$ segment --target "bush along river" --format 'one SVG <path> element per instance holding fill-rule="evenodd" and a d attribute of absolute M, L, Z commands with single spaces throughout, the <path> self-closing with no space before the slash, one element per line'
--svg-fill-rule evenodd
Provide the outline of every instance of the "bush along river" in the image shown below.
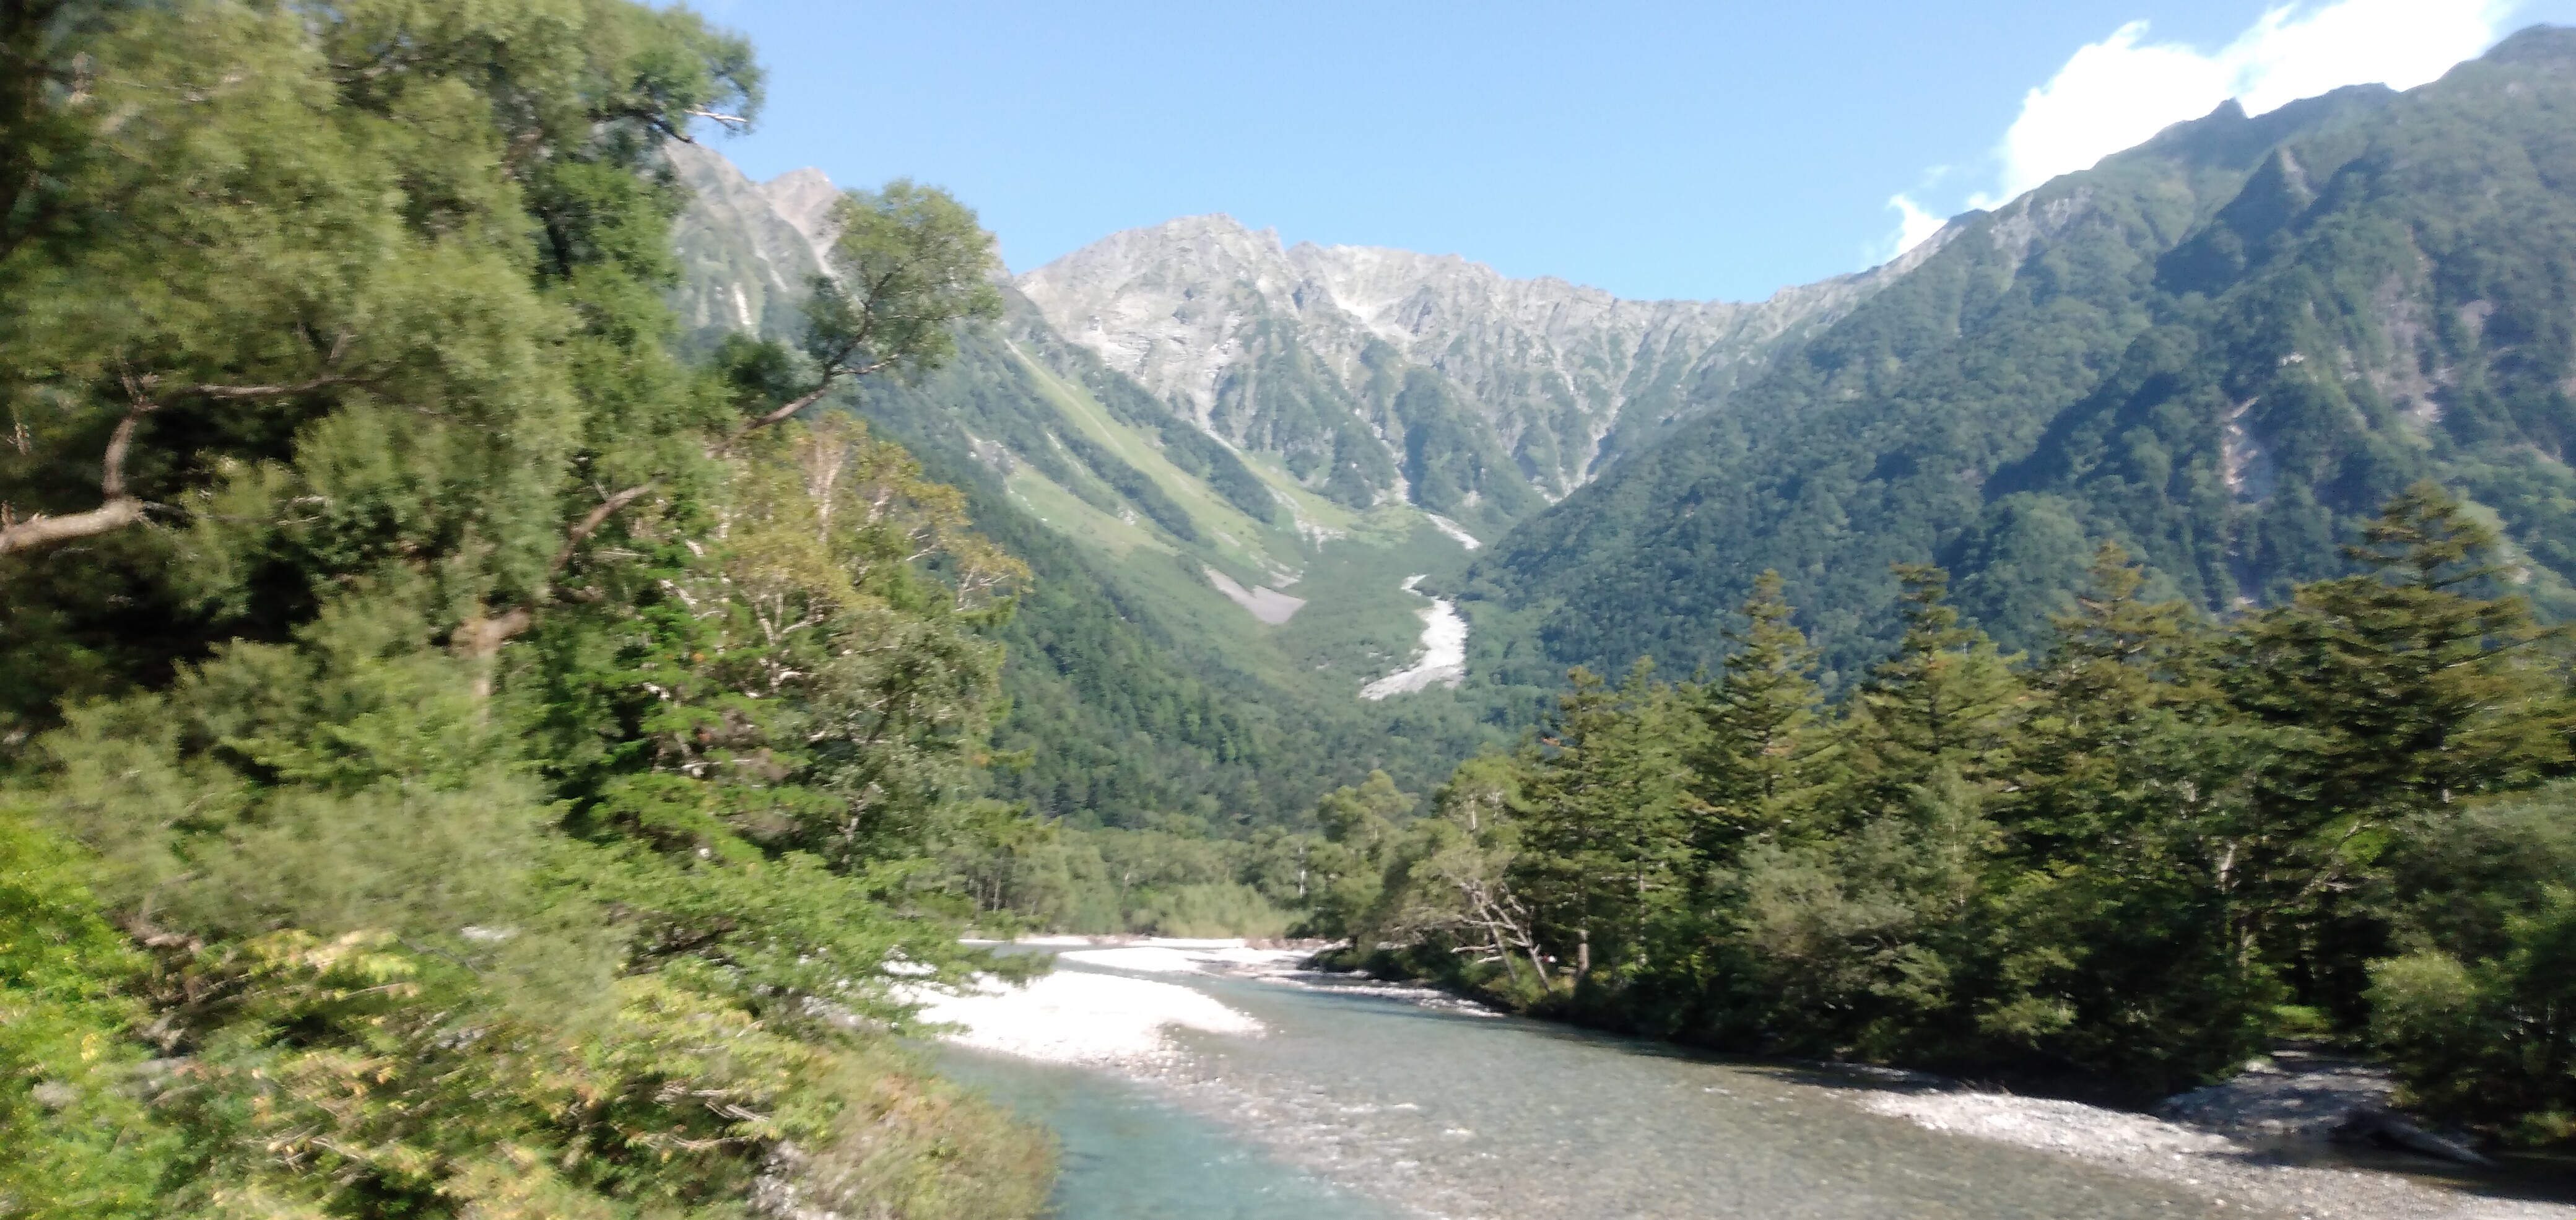
<path fill-rule="evenodd" d="M 1058 1133 L 1065 1152 L 1056 1208 L 1063 1220 L 1300 1220 L 1762 1217 L 1789 1220 L 2224 1216 L 2388 1220 L 2416 1217 L 2576 1218 L 2576 1207 L 2444 1188 L 2424 1179 L 2337 1165 L 2302 1165 L 2200 1129 L 2072 1103 L 1952 1090 L 1903 1075 L 1711 1060 L 1655 1044 L 1490 1013 L 1433 992 L 1297 970 L 1293 953 L 1244 949 L 1225 942 L 1151 942 L 1117 947 L 1062 946 L 1055 971 L 1026 988 L 933 1002 L 926 1016 L 953 1029 L 940 1053 L 944 1069 Z"/>

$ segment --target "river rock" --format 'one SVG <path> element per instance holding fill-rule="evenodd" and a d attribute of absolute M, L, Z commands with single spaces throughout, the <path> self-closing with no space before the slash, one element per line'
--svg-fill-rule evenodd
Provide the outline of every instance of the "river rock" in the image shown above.
<path fill-rule="evenodd" d="M 2256 1060 L 2231 1080 L 2167 1098 L 2155 1110 L 2157 1116 L 2259 1145 L 2317 1141 L 2372 1144 L 2469 1164 L 2489 1164 L 2463 1141 L 2430 1132 L 2393 1108 L 2394 1080 L 2384 1067 L 2298 1049 L 2283 1049 L 2268 1059 Z"/>

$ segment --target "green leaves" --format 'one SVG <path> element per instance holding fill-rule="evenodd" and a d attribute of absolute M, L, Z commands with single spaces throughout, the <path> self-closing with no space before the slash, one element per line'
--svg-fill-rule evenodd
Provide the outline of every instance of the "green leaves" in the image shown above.
<path fill-rule="evenodd" d="M 1720 677 L 1704 686 L 1661 687 L 1641 665 L 1615 690 L 1583 670 L 1525 751 L 1461 767 L 1437 820 L 1400 828 L 1378 923 L 1414 939 L 1396 959 L 1523 1004 L 1740 1051 L 1908 1062 L 2161 1095 L 2229 1073 L 2279 1033 L 2375 1040 L 2424 1106 L 2517 1140 L 2564 1141 L 2576 1125 L 2576 1034 L 2565 1018 L 2575 859 L 2562 790 L 2508 799 L 2566 771 L 2568 671 L 2518 597 L 2488 598 L 2496 540 L 2449 494 L 2428 484 L 2390 498 L 2363 554 L 2387 574 L 2311 582 L 2286 606 L 2214 625 L 2183 601 L 2151 599 L 2152 572 L 2106 541 L 2037 665 L 2006 656 L 1948 606 L 1940 569 L 1901 566 L 1905 638 L 1837 709 L 1818 705 L 1809 650 L 1775 575 L 1758 579 Z"/>
<path fill-rule="evenodd" d="M 847 191 L 829 215 L 837 232 L 828 251 L 829 275 L 815 279 L 805 310 L 808 324 L 805 350 L 830 375 L 936 368 L 955 352 L 952 324 L 959 320 L 998 318 L 1002 299 L 991 279 L 999 265 L 989 235 L 981 229 L 974 214 L 943 191 L 899 179 L 876 191 Z"/>
<path fill-rule="evenodd" d="M 187 3 L 121 8 L 94 24 L 43 11 L 0 13 L 0 47 L 37 58 L 38 94 L 0 100 L 0 138 L 17 168 L 0 268 L 14 311 L 0 342 L 0 401 L 24 427 L 0 456 L 0 642 L 13 657 L 0 704 L 0 898 L 20 939 L 0 942 L 1 1211 L 176 1214 L 598 1216 L 735 1214 L 762 1174 L 819 1206 L 883 1216 L 1030 1215 L 1042 1200 L 1047 1155 L 1023 1128 L 940 1089 L 871 1037 L 910 1011 L 900 987 L 941 986 L 989 963 L 955 945 L 961 898 L 933 857 L 994 813 L 958 800 L 986 744 L 999 653 L 976 632 L 1001 620 L 1024 568 L 970 531 L 961 496 L 852 424 L 767 429 L 740 360 L 701 373 L 665 351 L 673 192 L 660 148 L 699 122 L 739 126 L 759 100 L 747 46 L 685 12 L 604 0 L 314 5 Z M 856 309 L 865 359 L 935 364 L 954 316 L 989 308 L 989 241 L 947 197 L 900 187 L 850 222 L 855 263 L 878 274 Z M 95 853 L 20 865 L 19 808 Z M 149 1046 L 159 1066 L 130 1094 L 125 1067 Z M 34 1172 L 58 1175 L 59 1198 L 29 1198 Z"/>
<path fill-rule="evenodd" d="M 78 857 L 63 844 L 32 828 L 18 809 L 0 805 L 0 1213 L 48 1220 L 139 1215 L 148 1211 L 175 1150 L 176 1134 L 133 1095 L 141 1051 L 125 1037 L 140 1008 L 119 986 L 144 964 L 81 884 Z"/>

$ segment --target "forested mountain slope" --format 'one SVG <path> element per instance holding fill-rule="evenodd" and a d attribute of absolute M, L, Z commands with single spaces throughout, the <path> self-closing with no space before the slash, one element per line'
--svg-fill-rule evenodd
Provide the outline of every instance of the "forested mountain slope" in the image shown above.
<path fill-rule="evenodd" d="M 1428 600 L 1403 588 L 1411 575 L 1455 576 L 1474 541 L 1401 502 L 1355 508 L 1311 487 L 1272 455 L 1237 452 L 1082 347 L 1063 340 L 1027 300 L 1006 286 L 1003 317 L 961 329 L 955 360 L 911 384 L 879 380 L 833 400 L 899 440 L 939 478 L 965 489 L 977 527 L 1029 563 L 1035 578 L 998 634 L 1009 647 L 1004 679 L 1013 706 L 996 743 L 1025 762 L 991 772 L 992 792 L 1077 821 L 1143 827 L 1176 817 L 1222 824 L 1276 822 L 1302 813 L 1320 793 L 1381 767 L 1425 787 L 1478 743 L 1503 732 L 1441 687 L 1382 704 L 1360 699 L 1364 684 L 1413 660 Z M 697 347 L 711 349 L 735 332 L 795 340 L 835 190 L 812 170 L 754 184 L 711 149 L 675 144 L 667 152 L 692 198 L 674 227 L 684 275 L 672 298 Z"/>
<path fill-rule="evenodd" d="M 1941 248 L 1937 239 L 1884 268 L 1787 290 L 1761 303 L 1628 302 L 1556 280 L 1511 280 L 1462 259 L 1371 248 L 1295 246 L 1217 215 L 1119 234 L 1016 279 L 999 326 L 969 328 L 954 365 L 916 386 L 873 385 L 842 402 L 901 439 L 943 478 L 969 490 L 975 515 L 1040 575 L 1008 633 L 1015 714 L 1003 734 L 1033 752 L 1026 773 L 996 775 L 997 790 L 1053 812 L 1135 825 L 1172 813 L 1270 820 L 1377 766 L 1426 784 L 1469 748 L 1528 718 L 1552 675 L 1508 689 L 1473 682 L 1463 704 L 1441 687 L 1400 696 L 1391 710 L 1353 706 L 1367 682 L 1416 661 L 1424 600 L 1403 582 L 1451 583 L 1473 550 L 1693 414 L 1721 410 L 1734 389 Z M 701 348 L 737 332 L 793 339 L 836 193 L 814 170 L 753 183 L 710 148 L 674 143 L 668 153 L 692 200 L 674 227 L 685 275 L 672 303 Z M 1288 757 L 1331 761 L 1272 773 Z"/>
<path fill-rule="evenodd" d="M 2535 27 L 2416 91 L 2353 87 L 2251 119 L 2233 104 L 1984 214 L 1961 218 L 1946 246 L 1711 412 L 1524 526 L 1480 561 L 1466 584 L 1485 642 L 1476 661 L 1536 681 L 1572 661 L 1615 666 L 1644 653 L 1685 669 L 1720 652 L 1719 624 L 1765 568 L 1779 569 L 1832 668 L 1848 677 L 1896 638 L 1894 561 L 1939 561 L 1958 573 L 1960 605 L 2011 647 L 2033 644 L 2100 538 L 2118 539 L 2149 562 L 2158 581 L 2214 610 L 2279 598 L 2291 582 L 2344 572 L 2339 547 L 2382 500 L 2420 477 L 2446 482 L 2500 522 L 2525 592 L 2552 615 L 2576 609 L 2565 582 L 2576 573 L 2576 479 L 2565 462 L 2576 410 L 2576 32 Z"/>

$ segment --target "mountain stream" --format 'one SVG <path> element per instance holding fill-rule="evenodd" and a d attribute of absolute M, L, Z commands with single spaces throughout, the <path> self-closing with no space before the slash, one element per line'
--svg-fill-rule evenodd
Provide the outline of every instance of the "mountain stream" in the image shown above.
<path fill-rule="evenodd" d="M 2129 1114 L 1991 1094 L 1942 1093 L 1899 1081 L 1702 1058 L 1657 1045 L 1488 1013 L 1420 989 L 1355 983 L 1287 968 L 1289 955 L 1181 946 L 1067 951 L 1039 987 L 932 1010 L 970 1029 L 940 1053 L 944 1069 L 1059 1133 L 1065 1154 L 1055 1213 L 1064 1220 L 1320 1220 L 1758 1217 L 1786 1220 L 2224 1217 L 2576 1216 L 2576 1212 L 2451 1194 L 2383 1174 L 2245 1163 L 2219 1139 Z M 2042 1149 L 2106 1143 L 2108 1160 Z"/>

